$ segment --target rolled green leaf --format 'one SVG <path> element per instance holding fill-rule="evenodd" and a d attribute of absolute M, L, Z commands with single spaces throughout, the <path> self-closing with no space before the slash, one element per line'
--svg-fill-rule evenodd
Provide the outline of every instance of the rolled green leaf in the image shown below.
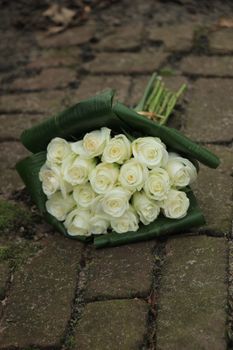
<path fill-rule="evenodd" d="M 154 238 L 170 234 L 178 233 L 179 232 L 190 229 L 191 227 L 198 226 L 205 224 L 205 220 L 203 215 L 197 204 L 196 198 L 193 193 L 190 191 L 186 193 L 190 200 L 190 206 L 187 214 L 184 218 L 180 219 L 169 219 L 164 217 L 160 217 L 150 224 L 146 226 L 142 224 L 137 232 L 129 232 L 122 234 L 115 233 L 115 232 L 95 237 L 94 240 L 94 246 L 97 248 L 109 247 L 121 245 L 136 242 L 153 239 Z"/>

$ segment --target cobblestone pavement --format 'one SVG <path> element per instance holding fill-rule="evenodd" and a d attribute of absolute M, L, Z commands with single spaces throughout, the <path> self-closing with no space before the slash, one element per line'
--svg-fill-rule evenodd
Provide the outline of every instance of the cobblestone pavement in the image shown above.
<path fill-rule="evenodd" d="M 164 350 L 214 350 L 233 349 L 233 270 L 232 213 L 233 71 L 233 28 L 228 24 L 228 28 L 216 25 L 220 17 L 232 17 L 232 6 L 225 4 L 213 6 L 212 11 L 202 6 L 199 10 L 189 1 L 166 2 L 160 1 L 122 0 L 100 11 L 94 11 L 83 25 L 69 28 L 57 35 L 47 37 L 42 30 L 36 28 L 26 31 L 8 26 L 0 26 L 0 151 L 0 181 L 1 185 L 0 214 L 0 312 L 1 316 L 0 339 L 0 349 L 125 350 L 149 349 Z M 120 100 L 129 105 L 134 105 L 140 97 L 149 76 L 154 71 L 160 72 L 170 88 L 176 88 L 183 82 L 187 83 L 188 91 L 170 123 L 221 157 L 221 166 L 216 170 L 207 169 L 202 165 L 195 191 L 207 220 L 207 226 L 177 236 L 98 251 L 89 246 L 61 237 L 40 220 L 14 168 L 15 163 L 28 153 L 18 141 L 22 130 L 76 102 L 109 87 L 116 88 Z M 9 19 L 4 11 L 4 22 Z"/>

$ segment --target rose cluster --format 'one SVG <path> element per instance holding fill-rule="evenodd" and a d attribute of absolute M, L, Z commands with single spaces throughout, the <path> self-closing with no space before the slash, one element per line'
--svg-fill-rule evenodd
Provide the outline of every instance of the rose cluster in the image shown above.
<path fill-rule="evenodd" d="M 112 230 L 118 233 L 123 233 L 129 231 L 137 231 L 141 221 L 145 226 L 154 221 L 161 212 L 166 218 L 178 219 L 184 217 L 189 207 L 189 200 L 182 188 L 186 187 L 196 179 L 197 173 L 195 166 L 188 160 L 175 153 L 169 153 L 164 143 L 158 137 L 141 137 L 131 141 L 123 134 L 111 136 L 111 129 L 103 128 L 87 133 L 82 140 L 75 142 L 69 142 L 61 138 L 54 138 L 47 147 L 47 160 L 40 170 L 39 177 L 42 184 L 43 191 L 47 197 L 46 206 L 47 211 L 56 218 L 64 223 L 68 233 L 73 236 L 79 235 L 104 234 Z"/>

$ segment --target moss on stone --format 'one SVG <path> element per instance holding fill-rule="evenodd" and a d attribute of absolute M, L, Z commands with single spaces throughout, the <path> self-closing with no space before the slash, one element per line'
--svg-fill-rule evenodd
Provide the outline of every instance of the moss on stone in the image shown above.
<path fill-rule="evenodd" d="M 32 214 L 29 212 L 5 200 L 1 199 L 0 200 L 0 229 L 1 233 L 3 233 L 16 232 L 20 230 L 23 231 L 28 231 L 32 230 L 33 224 L 34 219 Z"/>
<path fill-rule="evenodd" d="M 18 243 L 11 243 L 7 245 L 0 245 L 0 262 L 6 261 L 10 262 L 9 263 L 10 268 L 15 269 L 19 268 L 22 264 L 26 262 L 28 258 L 29 258 L 36 254 L 40 248 L 40 245 L 32 242 L 24 241 L 26 242 Z"/>

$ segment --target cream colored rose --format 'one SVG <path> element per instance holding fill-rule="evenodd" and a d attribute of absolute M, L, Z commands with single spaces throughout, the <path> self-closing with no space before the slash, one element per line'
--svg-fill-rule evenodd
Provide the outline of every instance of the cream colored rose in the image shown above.
<path fill-rule="evenodd" d="M 147 179 L 144 186 L 144 190 L 147 196 L 152 199 L 155 200 L 159 201 L 164 200 L 167 196 L 170 189 L 170 179 L 168 174 L 164 169 L 160 168 L 155 168 L 150 171 Z"/>
<path fill-rule="evenodd" d="M 48 144 L 47 149 L 47 161 L 49 165 L 54 164 L 61 164 L 70 152 L 71 151 L 70 146 L 70 144 L 65 140 L 61 138 L 57 137 L 57 138 L 52 139 L 50 143 Z"/>
<path fill-rule="evenodd" d="M 90 182 L 93 189 L 96 193 L 100 194 L 104 194 L 113 188 L 117 181 L 119 173 L 119 166 L 116 164 L 104 163 L 100 163 L 90 172 L 89 177 Z"/>
<path fill-rule="evenodd" d="M 90 173 L 95 167 L 96 163 L 96 159 L 89 159 L 83 158 L 79 156 L 73 157 L 75 156 L 71 155 L 63 162 L 62 166 L 62 170 L 64 175 L 64 179 L 73 186 L 80 184 L 84 184 L 88 181 L 88 177 Z"/>
<path fill-rule="evenodd" d="M 126 210 L 122 216 L 118 217 L 111 218 L 111 226 L 114 231 L 121 234 L 122 233 L 129 232 L 133 231 L 134 232 L 138 230 L 139 226 L 139 219 L 137 215 L 135 210 L 134 210 L 131 205 L 128 210 Z"/>
<path fill-rule="evenodd" d="M 103 211 L 112 217 L 119 217 L 123 215 L 125 211 L 129 208 L 129 201 L 130 195 L 129 191 L 128 191 L 121 187 L 115 187 L 115 188 L 107 192 L 103 198 L 102 203 L 101 201 Z"/>
<path fill-rule="evenodd" d="M 119 134 L 112 138 L 107 144 L 103 152 L 102 159 L 100 159 L 104 162 L 110 163 L 114 163 L 122 164 L 131 157 L 131 152 L 132 154 L 131 148 L 131 144 L 130 142 L 125 135 L 121 134 Z"/>
<path fill-rule="evenodd" d="M 96 194 L 89 183 L 87 183 L 85 184 L 76 186 L 73 191 L 73 195 L 74 199 L 78 205 L 85 208 L 89 208 L 92 204 L 95 198 L 96 198 Z"/>
<path fill-rule="evenodd" d="M 197 172 L 196 168 L 191 161 L 182 157 L 175 153 L 169 153 L 169 156 L 168 161 L 165 167 L 165 168 L 169 175 L 171 180 L 172 185 L 178 187 L 184 187 L 192 183 L 196 180 L 197 176 Z"/>
<path fill-rule="evenodd" d="M 134 208 L 139 216 L 141 222 L 145 225 L 147 225 L 155 220 L 158 216 L 160 212 L 160 207 L 157 202 L 147 197 L 144 191 L 140 191 L 142 192 L 137 192 L 133 194 L 132 204 Z"/>
<path fill-rule="evenodd" d="M 71 212 L 68 215 L 64 223 L 65 226 L 69 235 L 74 236 L 89 236 L 91 235 L 89 221 L 90 223 L 91 216 L 90 211 L 85 209 L 80 208 L 76 208 Z"/>
<path fill-rule="evenodd" d="M 137 139 L 133 141 L 132 146 L 132 151 L 135 158 L 136 159 L 140 162 L 144 164 L 149 168 L 151 169 L 155 167 L 157 167 L 164 166 L 166 163 L 168 158 L 168 154 L 166 150 L 166 147 L 159 138 L 153 137 L 143 137 Z"/>
<path fill-rule="evenodd" d="M 43 165 L 39 173 L 39 178 L 42 183 L 42 188 L 44 193 L 48 196 L 50 196 L 60 189 L 60 178 L 59 173 L 49 168 L 45 165 Z"/>
<path fill-rule="evenodd" d="M 136 191 L 136 190 L 140 191 L 142 188 L 148 176 L 148 170 L 145 165 L 132 158 L 120 167 L 119 182 L 120 183 L 122 187 L 132 192 Z"/>
<path fill-rule="evenodd" d="M 175 219 L 179 219 L 185 217 L 190 203 L 188 198 L 185 192 L 171 189 L 168 194 L 167 198 L 162 204 L 163 211 L 164 215 L 168 218 Z"/>
<path fill-rule="evenodd" d="M 92 158 L 98 156 L 102 154 L 107 143 L 109 143 L 111 130 L 105 127 L 103 127 L 99 130 L 95 130 L 91 132 L 86 134 L 83 139 L 83 140 L 72 143 L 71 146 L 72 150 L 77 154 L 87 158 Z"/>
<path fill-rule="evenodd" d="M 53 194 L 52 194 L 48 200 L 46 202 L 46 206 L 47 212 L 54 216 L 57 220 L 61 221 L 65 220 L 66 217 L 69 211 L 71 211 L 74 206 L 75 206 L 75 202 L 72 195 L 66 196 L 68 197 L 64 199 L 61 193 L 62 192 L 57 192 Z"/>
<path fill-rule="evenodd" d="M 95 214 L 90 220 L 90 232 L 93 234 L 103 234 L 107 233 L 108 227 L 110 226 L 110 222 L 106 214 L 105 216 L 104 213 L 97 213 L 99 214 Z"/>

